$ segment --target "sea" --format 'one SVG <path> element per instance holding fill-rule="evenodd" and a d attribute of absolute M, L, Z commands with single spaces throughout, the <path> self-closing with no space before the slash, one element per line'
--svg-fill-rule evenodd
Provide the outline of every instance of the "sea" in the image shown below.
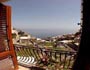
<path fill-rule="evenodd" d="M 78 30 L 71 30 L 59 29 L 23 29 L 21 30 L 31 35 L 32 36 L 39 38 L 43 38 L 52 37 L 60 35 L 71 34 L 76 32 Z"/>

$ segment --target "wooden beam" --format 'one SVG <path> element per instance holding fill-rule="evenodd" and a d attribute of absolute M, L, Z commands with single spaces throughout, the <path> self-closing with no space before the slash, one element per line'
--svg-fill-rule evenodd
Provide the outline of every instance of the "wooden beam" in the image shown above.
<path fill-rule="evenodd" d="M 1 53 L 0 54 L 0 60 L 9 56 L 10 56 L 12 52 L 10 51 L 5 51 Z"/>

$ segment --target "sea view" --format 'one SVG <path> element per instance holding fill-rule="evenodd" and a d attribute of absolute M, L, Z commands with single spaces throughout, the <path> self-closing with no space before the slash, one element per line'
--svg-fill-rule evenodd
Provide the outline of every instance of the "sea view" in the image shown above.
<path fill-rule="evenodd" d="M 0 0 L 0 70 L 90 70 L 90 58 L 89 51 L 90 49 L 88 49 L 90 44 L 89 45 L 90 35 L 90 21 L 89 23 L 90 18 L 89 11 L 90 13 L 88 6 L 89 8 L 89 0 L 87 4 L 86 2 L 87 0 L 42 0 Z M 85 5 L 86 3 L 86 7 Z"/>
<path fill-rule="evenodd" d="M 77 30 L 70 30 L 58 29 L 22 29 L 22 31 L 23 31 L 30 34 L 31 35 L 35 37 L 42 38 L 51 37 L 55 36 L 69 34 L 74 33 L 79 30 L 75 29 Z"/>

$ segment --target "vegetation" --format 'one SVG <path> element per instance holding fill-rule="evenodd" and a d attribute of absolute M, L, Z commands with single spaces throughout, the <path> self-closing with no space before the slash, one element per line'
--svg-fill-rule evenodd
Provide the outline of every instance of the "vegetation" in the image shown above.
<path fill-rule="evenodd" d="M 20 31 L 17 33 L 21 36 L 23 36 L 25 33 L 26 32 Z"/>
<path fill-rule="evenodd" d="M 12 34 L 12 38 L 16 38 L 17 35 L 14 33 Z"/>
<path fill-rule="evenodd" d="M 53 42 L 45 42 L 44 45 L 47 46 L 53 46 Z"/>

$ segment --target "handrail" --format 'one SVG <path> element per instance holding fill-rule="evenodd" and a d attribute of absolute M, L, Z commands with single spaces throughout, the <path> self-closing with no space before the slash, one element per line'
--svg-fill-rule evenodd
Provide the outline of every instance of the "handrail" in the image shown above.
<path fill-rule="evenodd" d="M 69 51 L 59 50 L 50 49 L 40 48 L 33 47 L 20 45 L 14 45 L 15 47 L 16 52 L 17 56 L 29 57 L 32 56 L 34 57 L 36 61 L 39 61 L 46 55 L 50 61 L 50 63 L 54 63 L 52 62 L 57 63 L 62 67 L 66 69 L 68 69 L 72 68 L 73 63 L 75 58 L 75 56 L 77 52 L 73 51 Z"/>

